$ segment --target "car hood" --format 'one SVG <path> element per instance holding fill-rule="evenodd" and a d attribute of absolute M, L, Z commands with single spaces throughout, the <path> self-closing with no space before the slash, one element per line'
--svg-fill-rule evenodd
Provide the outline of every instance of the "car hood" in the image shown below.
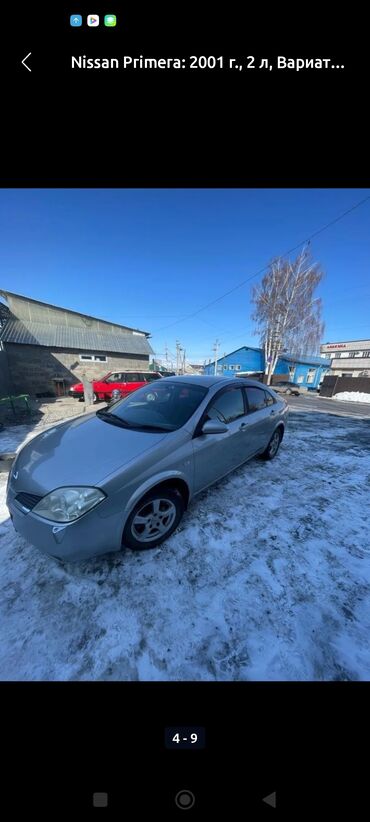
<path fill-rule="evenodd" d="M 24 446 L 16 458 L 11 478 L 13 489 L 42 495 L 58 487 L 70 485 L 98 485 L 106 476 L 124 466 L 161 442 L 168 434 L 161 432 L 142 432 L 124 428 L 107 422 L 92 413 L 87 416 L 68 421 L 46 431 L 37 436 Z"/>

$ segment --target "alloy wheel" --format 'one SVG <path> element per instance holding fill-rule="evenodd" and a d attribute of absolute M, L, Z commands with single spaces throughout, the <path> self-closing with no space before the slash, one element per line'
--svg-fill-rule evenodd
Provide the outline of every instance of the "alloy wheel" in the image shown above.
<path fill-rule="evenodd" d="M 277 430 L 273 436 L 270 443 L 269 450 L 269 456 L 272 457 L 275 455 L 278 449 L 280 442 L 280 435 L 278 431 Z"/>
<path fill-rule="evenodd" d="M 147 543 L 155 540 L 159 537 L 163 537 L 171 528 L 176 517 L 176 507 L 169 499 L 163 498 L 158 498 L 144 504 L 137 512 L 133 520 L 131 527 L 132 536 L 139 542 Z"/>

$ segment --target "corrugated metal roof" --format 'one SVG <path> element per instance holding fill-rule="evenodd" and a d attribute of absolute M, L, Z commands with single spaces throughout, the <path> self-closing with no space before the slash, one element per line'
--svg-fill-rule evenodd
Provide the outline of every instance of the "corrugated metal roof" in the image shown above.
<path fill-rule="evenodd" d="M 122 328 L 122 325 L 117 323 L 113 323 L 110 321 L 84 314 L 85 313 L 43 302 L 39 300 L 15 293 L 10 291 L 0 290 L 0 295 L 4 296 L 7 301 L 8 297 L 13 297 L 26 303 L 30 303 L 34 305 L 38 305 L 43 308 L 47 308 L 84 318 L 90 319 L 96 321 L 105 323 Z M 150 336 L 149 332 L 144 331 L 141 329 L 134 328 L 127 326 L 123 326 L 130 330 L 145 334 L 146 336 Z M 33 321 L 36 321 L 33 317 Z"/>
<path fill-rule="evenodd" d="M 4 326 L 0 331 L 0 339 L 4 342 L 31 345 L 38 345 L 53 348 L 70 348 L 78 350 L 87 350 L 93 352 L 106 351 L 125 354 L 150 354 L 154 353 L 146 337 L 136 334 L 116 334 L 97 332 L 82 328 L 51 325 L 44 323 L 28 322 L 12 319 L 5 322 Z"/>
<path fill-rule="evenodd" d="M 280 360 L 285 360 L 291 362 L 295 362 L 303 364 L 314 365 L 318 365 L 327 366 L 331 364 L 331 360 L 323 357 L 312 355 L 298 355 L 281 353 L 279 357 Z"/>
<path fill-rule="evenodd" d="M 318 356 L 312 355 L 295 355 L 282 352 L 279 356 L 279 361 L 295 362 L 310 365 L 320 365 L 327 367 L 331 365 L 331 360 Z M 262 354 L 264 353 L 262 348 L 253 348 L 249 346 L 243 346 L 238 349 L 226 355 L 226 357 L 218 357 L 218 364 L 225 362 L 226 358 L 238 353 L 240 351 L 246 350 L 247 351 L 256 351 Z M 210 363 L 207 363 L 205 367 L 214 366 L 214 361 Z"/>

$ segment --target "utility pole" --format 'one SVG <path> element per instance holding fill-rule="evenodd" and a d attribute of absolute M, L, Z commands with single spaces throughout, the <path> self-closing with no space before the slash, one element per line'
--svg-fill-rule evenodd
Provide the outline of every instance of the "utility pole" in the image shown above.
<path fill-rule="evenodd" d="M 179 353 L 183 350 L 181 346 L 179 341 L 177 339 L 176 344 L 176 374 L 179 375 L 181 358 Z"/>
<path fill-rule="evenodd" d="M 217 353 L 219 346 L 219 341 L 220 340 L 216 339 L 213 349 L 215 356 L 214 363 L 214 374 L 217 375 Z"/>
<path fill-rule="evenodd" d="M 166 370 L 170 370 L 168 368 L 168 352 L 167 343 L 165 343 L 165 366 Z"/>
<path fill-rule="evenodd" d="M 186 372 L 186 351 L 184 348 L 183 361 L 183 374 L 187 373 Z"/>

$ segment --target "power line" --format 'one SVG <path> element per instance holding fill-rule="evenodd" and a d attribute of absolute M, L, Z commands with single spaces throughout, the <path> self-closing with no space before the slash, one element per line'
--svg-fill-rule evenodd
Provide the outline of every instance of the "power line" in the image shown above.
<path fill-rule="evenodd" d="M 217 298 L 203 306 L 196 311 L 189 314 L 164 327 L 157 329 L 152 332 L 154 334 L 171 327 L 177 324 L 193 317 L 200 313 L 204 310 L 220 301 L 230 294 L 237 290 L 250 281 L 261 274 L 267 269 L 269 264 L 267 264 L 249 277 L 242 281 L 231 289 L 221 295 Z M 334 219 L 296 245 L 279 256 L 285 257 L 304 245 L 309 243 L 315 237 L 322 233 L 369 200 L 370 200 L 370 195 L 358 202 Z"/>
<path fill-rule="evenodd" d="M 325 299 L 325 303 L 329 308 L 333 305 L 340 303 L 344 300 L 348 301 L 348 297 L 345 296 L 345 293 L 349 292 L 353 293 L 353 290 L 357 288 L 362 288 L 366 286 L 363 284 L 360 286 L 353 286 L 353 288 L 345 289 L 341 292 L 341 296 L 336 297 L 334 300 L 328 299 L 330 300 Z M 235 340 L 246 337 L 246 330 L 239 334 L 235 333 L 235 329 L 232 333 L 227 329 L 221 330 L 221 332 L 218 328 L 218 332 L 222 341 L 229 339 L 231 337 Z M 362 300 L 365 297 L 370 297 L 370 293 L 366 293 L 361 295 Z M 364 324 L 370 329 L 370 323 Z M 248 336 L 257 336 L 250 332 Z M 254 343 L 255 347 L 257 347 L 257 343 Z"/>

